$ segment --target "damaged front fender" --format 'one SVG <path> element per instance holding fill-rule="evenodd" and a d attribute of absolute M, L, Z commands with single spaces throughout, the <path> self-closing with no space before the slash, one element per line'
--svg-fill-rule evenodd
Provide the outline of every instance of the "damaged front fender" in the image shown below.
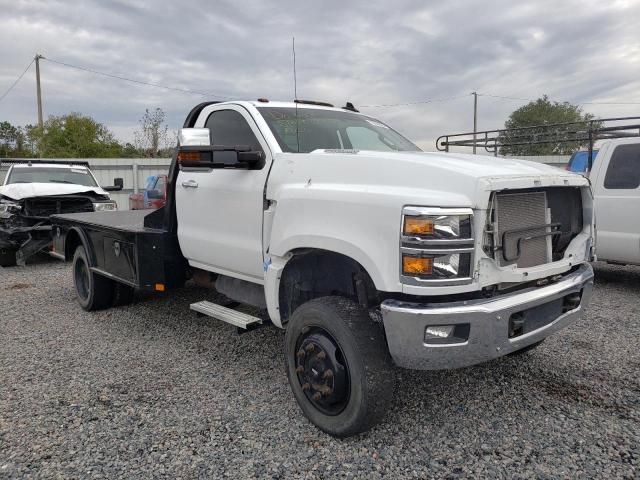
<path fill-rule="evenodd" d="M 0 199 L 0 266 L 5 267 L 17 265 L 24 265 L 27 259 L 51 243 L 51 225 L 41 219 L 36 219 L 23 215 L 23 204 L 4 199 Z"/>

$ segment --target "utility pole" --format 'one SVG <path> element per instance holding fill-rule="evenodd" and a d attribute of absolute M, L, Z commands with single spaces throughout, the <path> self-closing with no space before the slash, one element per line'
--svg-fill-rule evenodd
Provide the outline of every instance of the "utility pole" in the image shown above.
<path fill-rule="evenodd" d="M 473 154 L 476 154 L 476 143 L 477 121 L 477 103 L 478 95 L 476 91 L 475 91 L 471 93 L 474 97 L 473 121 L 473 133 L 474 133 L 473 137 L 474 141 L 473 148 Z"/>
<path fill-rule="evenodd" d="M 37 96 L 38 120 L 38 127 L 43 129 L 43 120 L 42 99 L 41 88 L 40 73 L 40 69 L 39 60 L 44 58 L 41 54 L 35 54 L 36 72 Z"/>

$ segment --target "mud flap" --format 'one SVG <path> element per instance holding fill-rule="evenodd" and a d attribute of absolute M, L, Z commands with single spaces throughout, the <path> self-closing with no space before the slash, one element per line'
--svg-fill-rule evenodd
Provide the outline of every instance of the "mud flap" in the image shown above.
<path fill-rule="evenodd" d="M 16 265 L 16 250 L 12 248 L 6 247 L 0 247 L 0 267 L 10 267 Z"/>

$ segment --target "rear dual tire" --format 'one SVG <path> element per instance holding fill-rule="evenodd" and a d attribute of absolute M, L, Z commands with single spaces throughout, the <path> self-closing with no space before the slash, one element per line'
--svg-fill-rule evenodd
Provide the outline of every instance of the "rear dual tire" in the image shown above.
<path fill-rule="evenodd" d="M 118 283 L 106 277 L 91 271 L 86 250 L 82 245 L 77 247 L 73 259 L 73 278 L 78 302 L 83 309 L 87 311 L 92 311 L 99 310 L 115 306 L 125 305 L 131 303 L 133 299 L 134 291 L 132 287 Z"/>

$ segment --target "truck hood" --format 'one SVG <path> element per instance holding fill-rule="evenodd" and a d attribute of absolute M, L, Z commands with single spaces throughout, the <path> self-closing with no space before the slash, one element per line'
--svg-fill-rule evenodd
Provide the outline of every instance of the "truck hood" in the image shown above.
<path fill-rule="evenodd" d="M 108 193 L 100 187 L 93 187 L 71 184 L 49 183 L 17 183 L 3 186 L 0 186 L 0 195 L 15 200 L 44 196 L 50 196 L 67 195 L 91 192 L 102 196 L 109 197 Z"/>
<path fill-rule="evenodd" d="M 486 208 L 489 192 L 499 190 L 533 188 L 552 186 L 588 186 L 588 181 L 584 177 L 552 166 L 530 161 L 480 155 L 449 153 L 317 150 L 308 154 L 279 154 L 276 159 L 279 171 L 288 170 L 287 181 L 295 182 L 301 180 L 308 183 L 308 187 L 323 185 L 341 190 L 361 191 L 373 194 L 401 197 L 409 204 L 416 201 L 419 205 L 462 206 Z"/>

